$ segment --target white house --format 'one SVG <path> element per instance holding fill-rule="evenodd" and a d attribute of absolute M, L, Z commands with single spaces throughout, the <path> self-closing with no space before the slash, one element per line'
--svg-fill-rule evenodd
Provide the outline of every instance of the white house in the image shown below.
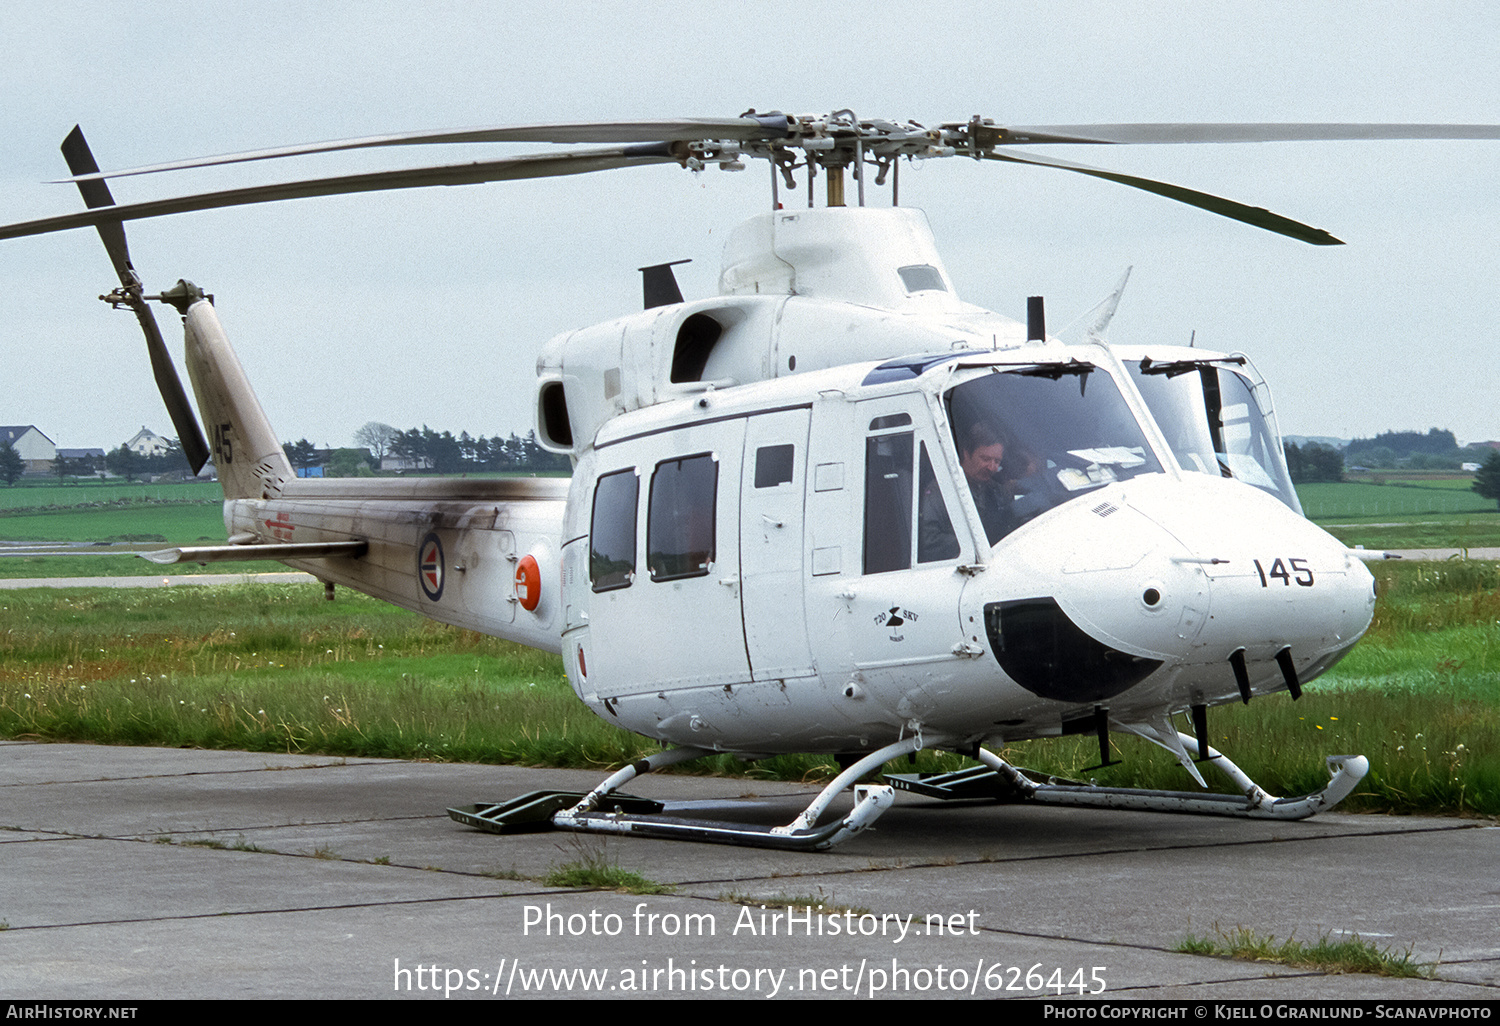
<path fill-rule="evenodd" d="M 137 434 L 123 444 L 127 448 L 142 456 L 159 456 L 167 452 L 170 447 L 170 442 L 143 426 Z"/>
<path fill-rule="evenodd" d="M 18 426 L 0 426 L 0 443 L 8 442 L 25 461 L 27 473 L 49 473 L 57 451 L 54 443 L 33 425 L 20 425 Z"/>

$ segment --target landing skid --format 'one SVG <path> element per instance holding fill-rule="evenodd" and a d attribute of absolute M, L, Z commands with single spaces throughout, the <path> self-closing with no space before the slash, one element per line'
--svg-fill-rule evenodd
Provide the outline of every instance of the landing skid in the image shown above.
<path fill-rule="evenodd" d="M 716 753 L 699 748 L 679 748 L 657 753 L 619 770 L 588 794 L 536 791 L 504 803 L 449 808 L 449 816 L 459 822 L 498 834 L 553 828 L 579 832 L 618 834 L 719 843 L 794 851 L 825 850 L 863 831 L 895 802 L 892 786 L 854 786 L 855 805 L 846 815 L 821 825 L 816 824 L 838 794 L 890 760 L 919 750 L 922 740 L 912 736 L 871 753 L 844 770 L 790 823 L 775 827 L 662 815 L 662 804 L 618 795 L 615 790 L 643 773 Z"/>
<path fill-rule="evenodd" d="M 1230 760 L 1210 747 L 1207 758 L 1234 781 L 1243 794 L 1227 795 L 1101 787 L 1044 777 L 1016 768 L 985 748 L 976 753 L 983 766 L 948 774 L 886 775 L 887 785 L 855 785 L 855 781 L 889 761 L 922 748 L 920 737 L 909 737 L 871 753 L 844 770 L 791 822 L 777 827 L 665 815 L 662 803 L 618 793 L 617 789 L 643 773 L 716 753 L 691 746 L 663 751 L 624 767 L 589 792 L 536 791 L 505 802 L 449 808 L 453 820 L 492 833 L 517 833 L 553 829 L 730 844 L 793 851 L 823 851 L 865 830 L 893 803 L 896 789 L 941 799 L 995 801 L 1297 820 L 1334 806 L 1350 794 L 1369 769 L 1363 756 L 1331 756 L 1326 760 L 1331 779 L 1323 790 L 1297 798 L 1276 798 L 1263 790 Z M 853 785 L 855 801 L 849 813 L 818 826 L 818 822 L 839 793 Z M 1182 745 L 1197 754 L 1196 739 L 1179 734 Z"/>
<path fill-rule="evenodd" d="M 1243 794 L 1229 795 L 1103 787 L 1032 776 L 982 748 L 978 755 L 988 768 L 977 767 L 949 774 L 917 775 L 887 775 L 886 779 L 896 788 L 930 797 L 950 800 L 979 799 L 1068 806 L 1219 815 L 1246 818 L 1298 820 L 1335 806 L 1350 794 L 1370 769 L 1366 757 L 1349 755 L 1329 756 L 1326 761 L 1331 780 L 1322 790 L 1301 797 L 1287 798 L 1271 796 L 1229 759 L 1210 747 L 1206 758 L 1233 781 Z M 1178 734 L 1183 745 L 1197 755 L 1196 739 Z"/>

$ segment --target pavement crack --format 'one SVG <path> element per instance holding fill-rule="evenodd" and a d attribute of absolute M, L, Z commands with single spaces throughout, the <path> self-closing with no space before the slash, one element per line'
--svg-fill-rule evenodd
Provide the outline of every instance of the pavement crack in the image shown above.
<path fill-rule="evenodd" d="M 284 908 L 229 910 L 161 916 L 154 916 L 21 925 L 11 925 L 3 932 L 10 933 L 83 927 L 143 924 L 219 919 L 224 918 L 323 912 L 410 906 L 428 906 L 436 904 L 491 900 L 574 893 L 566 890 L 549 889 L 535 891 L 503 892 L 475 895 L 453 895 L 438 897 L 307 905 Z"/>
<path fill-rule="evenodd" d="M 216 770 L 197 770 L 159 774 L 140 774 L 124 776 L 107 776 L 39 781 L 35 780 L 12 781 L 0 783 L 0 788 L 19 787 L 44 787 L 126 782 L 145 780 L 158 780 L 204 776 L 232 776 L 238 774 L 355 768 L 364 766 L 394 763 L 400 760 L 376 760 L 364 759 L 355 763 L 350 763 L 341 758 L 336 761 L 292 766 L 267 766 Z"/>

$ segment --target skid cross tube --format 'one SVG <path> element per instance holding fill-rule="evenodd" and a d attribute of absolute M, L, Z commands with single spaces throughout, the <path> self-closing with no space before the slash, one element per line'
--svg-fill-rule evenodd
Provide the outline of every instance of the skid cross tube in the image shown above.
<path fill-rule="evenodd" d="M 698 748 L 672 749 L 626 767 L 608 778 L 575 806 L 552 814 L 552 826 L 569 831 L 622 834 L 802 851 L 825 850 L 863 831 L 894 803 L 894 789 L 889 786 L 854 786 L 855 806 L 845 815 L 821 826 L 815 825 L 837 795 L 860 777 L 895 758 L 920 750 L 923 745 L 920 736 L 912 736 L 872 752 L 835 777 L 794 821 L 778 827 L 652 814 L 600 810 L 609 805 L 609 792 L 646 771 L 712 753 Z"/>

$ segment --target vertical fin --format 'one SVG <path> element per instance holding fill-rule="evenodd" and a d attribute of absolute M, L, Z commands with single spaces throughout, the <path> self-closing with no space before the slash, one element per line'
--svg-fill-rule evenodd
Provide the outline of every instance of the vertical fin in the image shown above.
<path fill-rule="evenodd" d="M 192 300 L 184 313 L 186 362 L 201 416 L 206 424 L 218 474 L 226 499 L 253 498 L 272 498 L 279 494 L 284 483 L 295 476 L 282 448 L 226 336 L 212 304 L 205 297 Z"/>

